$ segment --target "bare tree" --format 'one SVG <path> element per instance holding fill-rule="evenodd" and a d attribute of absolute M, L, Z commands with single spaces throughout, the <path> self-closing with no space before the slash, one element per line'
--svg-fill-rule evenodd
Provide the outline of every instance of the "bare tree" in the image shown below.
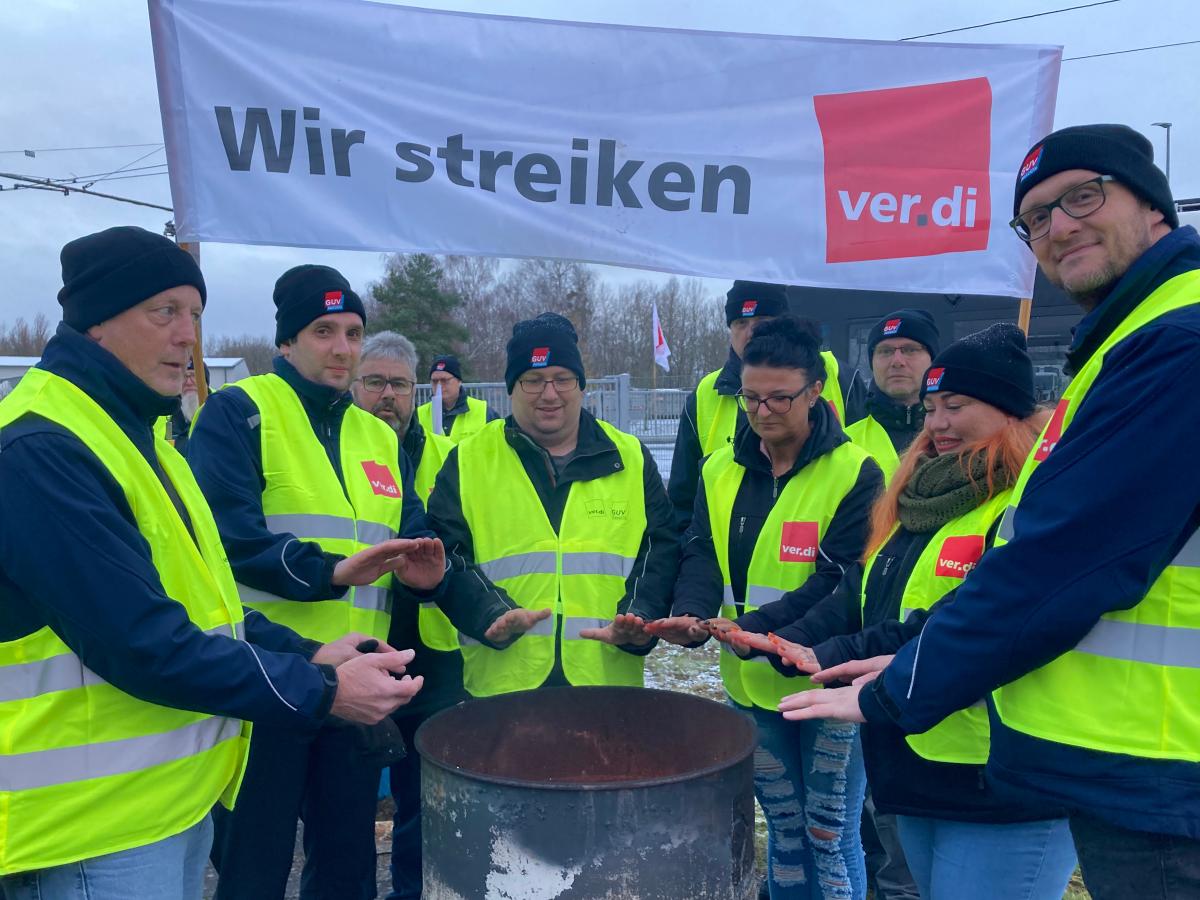
<path fill-rule="evenodd" d="M 0 323 L 0 354 L 17 356 L 40 357 L 52 335 L 49 320 L 44 314 L 38 313 L 30 323 L 22 317 L 17 318 L 11 327 L 7 327 L 4 323 Z"/>
<path fill-rule="evenodd" d="M 251 375 L 265 374 L 272 371 L 272 360 L 278 352 L 271 340 L 261 336 L 245 334 L 237 336 L 222 336 L 205 340 L 204 355 L 208 357 L 239 357 L 244 359 Z"/>

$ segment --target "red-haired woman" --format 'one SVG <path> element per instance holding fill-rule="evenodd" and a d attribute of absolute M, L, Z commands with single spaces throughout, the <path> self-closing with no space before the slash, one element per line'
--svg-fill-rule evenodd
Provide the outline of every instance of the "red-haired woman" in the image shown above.
<path fill-rule="evenodd" d="M 926 374 L 922 397 L 926 412 L 924 430 L 905 455 L 889 487 L 873 508 L 871 536 L 863 563 L 848 572 L 836 591 L 772 640 L 738 634 L 731 638 L 780 654 L 777 665 L 821 672 L 815 679 L 827 684 L 881 667 L 900 646 L 919 636 L 924 620 L 966 578 L 994 537 L 1016 478 L 1047 417 L 1034 406 L 1032 366 L 1022 333 L 1012 325 L 1000 324 L 960 340 L 939 354 Z M 908 736 L 889 726 L 871 723 L 861 730 L 867 774 L 877 811 L 898 816 L 901 842 L 910 869 L 924 898 L 970 897 L 974 900 L 1059 900 L 1076 862 L 1064 811 L 1034 797 L 999 796 L 982 778 L 989 749 L 988 713 L 982 702 L 955 714 L 924 734 Z M 830 717 L 861 721 L 856 700 L 861 683 L 841 691 L 811 691 L 786 697 L 779 706 L 787 719 Z"/>

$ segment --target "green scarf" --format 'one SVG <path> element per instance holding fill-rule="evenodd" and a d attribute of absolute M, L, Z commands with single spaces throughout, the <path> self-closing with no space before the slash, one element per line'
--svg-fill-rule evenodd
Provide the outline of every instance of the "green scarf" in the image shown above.
<path fill-rule="evenodd" d="M 912 533 L 932 533 L 950 521 L 974 510 L 986 500 L 988 491 L 986 458 L 984 454 L 975 454 L 967 467 L 968 457 L 955 454 L 925 458 L 916 468 L 898 498 L 898 512 L 900 525 Z M 996 492 L 1007 488 L 1015 482 L 1015 476 L 998 461 L 993 470 L 993 482 Z"/>

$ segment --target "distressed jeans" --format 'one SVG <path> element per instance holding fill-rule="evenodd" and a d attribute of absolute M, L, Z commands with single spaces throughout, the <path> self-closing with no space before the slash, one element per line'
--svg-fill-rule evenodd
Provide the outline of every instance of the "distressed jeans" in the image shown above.
<path fill-rule="evenodd" d="M 146 900 L 201 900 L 205 866 L 212 841 L 212 820 L 207 814 L 199 823 L 180 833 L 151 844 L 42 870 L 22 873 L 0 879 L 4 897 L 8 900 Z"/>
<path fill-rule="evenodd" d="M 759 742 L 755 754 L 755 791 L 768 826 L 768 880 L 771 900 L 864 900 L 866 893 L 866 878 L 860 828 L 866 782 L 861 748 L 856 725 L 823 720 L 795 722 L 786 720 L 776 711 L 735 707 L 752 718 L 758 728 Z"/>

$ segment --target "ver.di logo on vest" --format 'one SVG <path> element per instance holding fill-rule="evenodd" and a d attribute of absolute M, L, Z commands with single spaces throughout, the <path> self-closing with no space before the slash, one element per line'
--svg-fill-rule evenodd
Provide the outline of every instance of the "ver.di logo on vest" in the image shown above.
<path fill-rule="evenodd" d="M 941 577 L 964 578 L 976 566 L 984 551 L 984 537 L 980 535 L 948 537 L 943 543 L 938 555 L 935 575 Z"/>
<path fill-rule="evenodd" d="M 1063 424 L 1068 406 L 1068 400 L 1062 399 L 1058 404 L 1040 440 L 1034 455 L 1034 459 L 1039 462 L 1045 460 L 1060 440 L 1063 429 Z"/>
<path fill-rule="evenodd" d="M 397 498 L 401 497 L 401 491 L 388 467 L 373 461 L 363 460 L 361 464 L 373 491 L 377 495 Z"/>
<path fill-rule="evenodd" d="M 779 558 L 781 562 L 799 562 L 814 563 L 817 558 L 819 543 L 819 526 L 817 522 L 790 522 L 783 522 Z"/>
<path fill-rule="evenodd" d="M 815 96 L 814 105 L 823 144 L 826 227 L 826 262 L 835 263 L 917 257 L 987 249 L 991 222 L 989 178 L 992 97 L 989 81 L 983 78 L 878 90 Z"/>

